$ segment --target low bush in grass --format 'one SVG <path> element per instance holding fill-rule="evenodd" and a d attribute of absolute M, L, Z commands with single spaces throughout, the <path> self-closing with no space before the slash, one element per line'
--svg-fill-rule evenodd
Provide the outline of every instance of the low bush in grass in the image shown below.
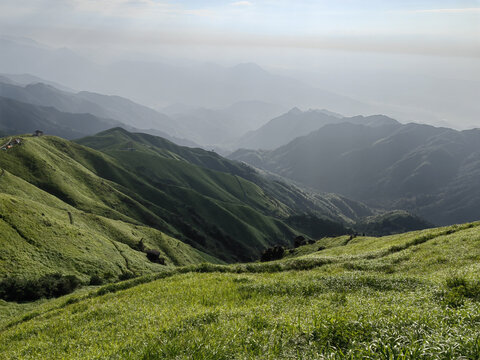
<path fill-rule="evenodd" d="M 468 280 L 464 277 L 456 275 L 446 279 L 446 289 L 442 295 L 443 300 L 446 305 L 452 307 L 458 307 L 464 304 L 464 303 L 467 298 L 476 301 L 480 301 L 480 282 Z"/>
<path fill-rule="evenodd" d="M 137 275 L 131 272 L 123 272 L 123 273 L 119 275 L 118 279 L 120 280 L 118 281 L 123 281 L 135 278 L 137 277 Z"/>
<path fill-rule="evenodd" d="M 146 249 L 146 254 L 149 261 L 163 265 L 165 265 L 165 258 L 160 256 L 160 254 L 159 250 L 153 249 L 148 249 L 147 251 Z"/>
<path fill-rule="evenodd" d="M 14 278 L 8 278 L 0 281 L 0 298 L 6 301 L 25 302 L 34 301 L 43 298 L 53 298 L 68 294 L 72 292 L 82 284 L 79 279 L 72 275 L 64 275 L 57 273 L 53 274 L 48 274 L 36 279 Z"/>
<path fill-rule="evenodd" d="M 281 246 L 276 246 L 269 248 L 264 251 L 261 256 L 261 261 L 264 262 L 282 259 L 285 253 L 285 249 Z"/>
<path fill-rule="evenodd" d="M 97 274 L 95 274 L 90 277 L 89 285 L 102 285 L 104 283 L 104 279 L 103 279 Z"/>

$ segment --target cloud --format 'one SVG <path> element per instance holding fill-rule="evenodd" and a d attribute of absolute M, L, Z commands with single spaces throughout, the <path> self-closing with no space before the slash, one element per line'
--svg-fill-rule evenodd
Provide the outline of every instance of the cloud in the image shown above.
<path fill-rule="evenodd" d="M 413 10 L 410 12 L 415 13 L 480 13 L 480 8 L 441 8 L 439 9 L 425 9 Z"/>
<path fill-rule="evenodd" d="M 252 2 L 248 1 L 238 1 L 231 3 L 232 6 L 241 7 L 252 6 L 253 4 Z"/>
<path fill-rule="evenodd" d="M 168 14 L 176 10 L 173 6 L 163 1 L 145 0 L 70 0 L 76 10 L 84 12 L 88 12 L 110 16 L 131 17 L 152 14 Z"/>

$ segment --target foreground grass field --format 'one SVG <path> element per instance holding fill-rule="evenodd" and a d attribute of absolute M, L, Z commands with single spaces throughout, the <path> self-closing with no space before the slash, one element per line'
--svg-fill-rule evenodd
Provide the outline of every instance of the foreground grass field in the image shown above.
<path fill-rule="evenodd" d="M 62 298 L 23 305 L 0 303 L 0 358 L 9 359 L 362 359 L 480 359 L 480 222 L 378 238 L 348 238 L 324 239 L 291 252 L 288 258 L 276 262 L 229 265 L 214 265 L 206 264 L 186 267 L 102 287 L 91 287 Z"/>

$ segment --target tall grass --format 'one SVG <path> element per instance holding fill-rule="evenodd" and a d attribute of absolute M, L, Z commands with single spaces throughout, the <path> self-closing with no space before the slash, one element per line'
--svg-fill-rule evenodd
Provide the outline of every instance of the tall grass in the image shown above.
<path fill-rule="evenodd" d="M 360 238 L 345 245 L 328 248 L 319 252 L 304 253 L 301 257 L 272 262 L 228 265 L 203 264 L 178 268 L 157 274 L 99 287 L 63 298 L 28 306 L 28 312 L 18 312 L 6 323 L 0 323 L 0 359 L 104 359 L 365 359 L 480 359 L 480 306 L 478 274 L 480 255 L 480 236 L 477 225 L 456 227 L 405 234 L 378 239 Z M 391 252 L 393 246 L 402 247 Z"/>

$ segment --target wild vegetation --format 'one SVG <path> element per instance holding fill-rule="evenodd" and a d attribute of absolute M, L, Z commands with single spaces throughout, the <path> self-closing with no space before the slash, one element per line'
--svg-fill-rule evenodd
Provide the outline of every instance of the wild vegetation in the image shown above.
<path fill-rule="evenodd" d="M 249 167 L 226 159 L 212 152 L 178 146 L 162 138 L 143 134 L 133 134 L 121 129 L 112 129 L 96 136 L 79 140 L 85 146 L 52 136 L 21 136 L 21 143 L 2 152 L 0 159 L 0 228 L 1 232 L 0 279 L 15 288 L 22 288 L 23 284 L 40 283 L 43 276 L 58 274 L 76 277 L 82 285 L 107 283 L 151 273 L 162 272 L 171 268 L 204 262 L 219 263 L 259 259 L 264 250 L 272 246 L 293 246 L 293 238 L 302 234 L 311 238 L 338 235 L 353 232 L 345 224 L 352 224 L 355 218 L 373 213 L 363 205 L 331 194 L 311 195 L 291 185 L 266 179 Z M 19 296 L 17 300 L 35 299 L 33 295 Z M 44 290 L 34 291 L 42 296 Z"/>
<path fill-rule="evenodd" d="M 44 298 L 48 298 L 57 297 L 71 293 L 80 286 L 80 280 L 76 277 L 72 275 L 65 276 L 58 273 L 56 274 L 48 274 L 36 279 L 14 278 L 10 277 L 0 281 L 0 298 L 7 301 L 24 302 L 32 301 Z M 98 279 L 93 281 L 98 283 Z"/>
<path fill-rule="evenodd" d="M 132 359 L 366 359 L 478 359 L 480 355 L 480 285 L 478 277 L 480 270 L 480 222 L 382 237 L 349 237 L 327 238 L 295 249 L 284 259 L 272 262 L 229 265 L 202 264 L 185 267 L 101 287 L 94 287 L 57 299 L 27 304 L 2 303 L 0 307 L 0 357 L 7 359 L 51 359 L 58 358 L 81 359 L 113 358 Z"/>
<path fill-rule="evenodd" d="M 76 276 L 84 284 L 88 284 L 93 276 L 97 282 L 106 282 L 161 271 L 176 266 L 200 263 L 205 261 L 214 262 L 218 260 L 187 245 L 161 231 L 145 225 L 134 218 L 135 210 L 122 215 L 122 207 L 115 205 L 128 198 L 102 179 L 77 162 L 73 161 L 52 144 L 49 138 L 25 138 L 25 142 L 1 153 L 0 164 L 3 170 L 0 180 L 0 279 L 18 284 L 40 283 L 43 276 L 57 274 Z M 164 259 L 164 264 L 149 261 L 146 254 L 151 249 L 159 252 L 158 259 Z M 57 140 L 62 144 L 69 144 L 65 141 Z"/>
<path fill-rule="evenodd" d="M 361 204 L 333 195 L 308 194 L 293 186 L 265 178 L 252 169 L 208 151 L 180 147 L 161 138 L 114 129 L 75 143 L 54 137 L 22 137 L 23 142 L 1 153 L 0 191 L 0 359 L 90 359 L 107 358 L 130 359 L 245 359 L 392 358 L 419 359 L 456 358 L 477 359 L 480 355 L 480 285 L 478 277 L 480 254 L 480 222 L 381 237 L 361 236 L 349 227 L 360 214 L 373 214 Z M 371 232 L 386 224 L 393 228 L 407 225 L 410 214 L 401 214 L 368 217 L 363 225 Z M 263 261 L 225 264 L 243 259 L 259 259 Z"/>

